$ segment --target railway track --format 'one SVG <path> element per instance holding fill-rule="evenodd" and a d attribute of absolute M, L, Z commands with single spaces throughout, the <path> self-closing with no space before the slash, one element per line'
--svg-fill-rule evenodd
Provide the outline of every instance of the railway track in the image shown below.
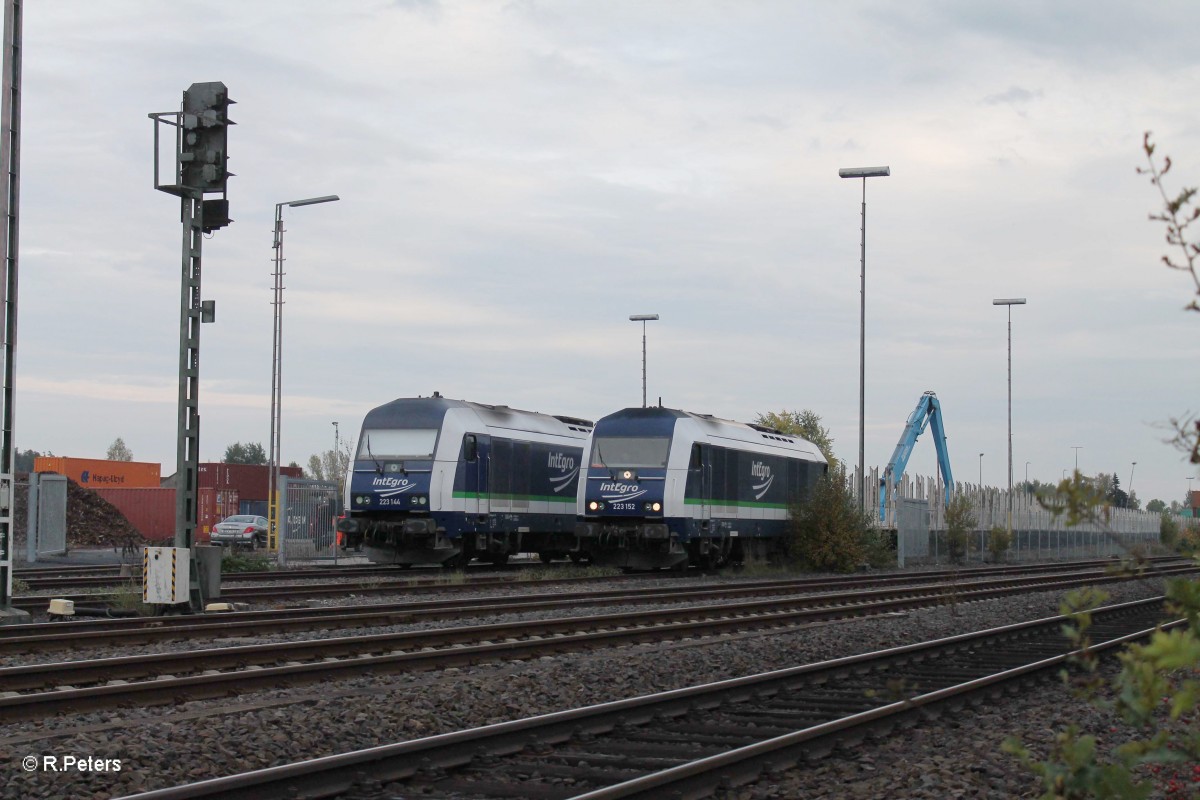
<path fill-rule="evenodd" d="M 79 620 L 48 625 L 37 623 L 0 627 L 0 655 L 115 645 L 126 645 L 214 636 L 224 638 L 305 630 L 350 629 L 363 626 L 401 624 L 421 619 L 461 619 L 507 613 L 568 608 L 598 602 L 629 604 L 666 603 L 845 590 L 852 586 L 856 595 L 871 587 L 926 584 L 955 577 L 952 573 L 940 571 L 925 573 L 761 581 L 703 586 L 629 587 L 548 595 L 542 592 L 455 599 L 419 600 L 352 606 L 332 606 L 237 612 L 209 615 Z M 1087 570 L 1060 571 L 1001 568 L 977 571 L 963 580 L 978 581 L 994 576 L 1025 579 L 1040 576 L 1047 581 L 1106 576 L 1107 570 L 1094 566 Z M 1183 560 L 1157 568 L 1162 575 L 1186 574 L 1196 567 Z"/>
<path fill-rule="evenodd" d="M 401 593 L 426 593 L 444 591 L 471 591 L 521 584 L 516 576 L 484 576 L 449 579 L 442 577 L 388 580 L 368 579 L 364 582 L 321 582 L 301 584 L 275 584 L 264 586 L 223 586 L 221 600 L 252 603 L 276 603 L 294 600 L 340 598 L 352 594 L 360 596 L 377 596 Z M 1020 574 L 1061 571 L 1066 567 L 1101 568 L 1118 566 L 1120 562 L 1111 559 L 1047 564 L 979 567 L 905 573 L 894 573 L 884 576 L 846 576 L 834 579 L 822 578 L 811 579 L 814 586 L 842 584 L 852 580 L 858 585 L 878 585 L 879 581 L 903 580 L 905 576 L 939 577 Z M 12 605 L 33 614 L 45 613 L 51 597 L 68 599 L 81 606 L 105 607 L 109 594 L 102 592 L 44 595 L 21 595 L 13 598 Z M 536 581 L 539 586 L 562 584 L 571 585 L 622 580 L 641 580 L 651 577 L 668 577 L 667 573 L 643 573 L 624 576 L 569 576 Z M 1191 564 L 1188 560 L 1172 557 L 1149 560 L 1150 569 L 1172 564 Z M 135 580 L 109 585 L 112 590 L 141 585 Z M 670 577 L 685 579 L 702 573 L 687 573 Z M 276 573 L 244 573 L 249 575 L 262 574 L 291 574 L 283 571 Z"/>
<path fill-rule="evenodd" d="M 424 572 L 436 573 L 428 577 L 414 577 L 414 569 L 403 570 L 394 566 L 376 566 L 355 565 L 313 568 L 227 573 L 222 576 L 222 584 L 259 582 L 266 583 L 294 580 L 373 577 L 403 579 L 415 582 L 438 580 L 437 575 L 444 575 L 446 571 L 439 567 L 426 569 L 417 568 L 417 573 Z M 14 578 L 22 580 L 29 589 L 68 588 L 79 588 L 114 585 L 130 579 L 129 575 L 122 576 L 120 566 L 77 567 L 67 571 L 50 568 L 44 571 L 23 569 L 14 572 Z M 573 566 L 566 562 L 546 564 L 539 562 L 514 562 L 501 567 L 489 564 L 472 565 L 469 571 L 514 572 L 536 568 L 555 568 Z M 140 581 L 141 568 L 140 564 L 130 566 L 133 580 Z"/>
<path fill-rule="evenodd" d="M 15 666 L 0 669 L 0 714 L 10 719 L 36 718 L 60 712 L 74 712 L 130 702 L 149 705 L 227 695 L 285 683 L 304 683 L 372 671 L 393 672 L 461 666 L 499 659 L 512 660 L 614 645 L 790 628 L 832 620 L 893 612 L 950 602 L 967 602 L 1022 592 L 1065 589 L 1097 582 L 1095 571 L 1064 576 L 993 579 L 972 584 L 912 586 L 801 597 L 792 596 L 705 605 L 355 636 Z"/>
<path fill-rule="evenodd" d="M 180 800 L 196 798 L 310 798 L 412 796 L 461 800 L 516 796 L 538 800 L 614 800 L 621 798 L 704 797 L 723 787 L 743 785 L 833 751 L 919 723 L 920 719 L 1000 697 L 1026 681 L 1054 674 L 1073 654 L 1061 633 L 1066 617 L 1051 617 L 912 645 L 346 753 L 132 795 L 124 800 Z M 1106 652 L 1146 636 L 1166 618 L 1161 597 L 1093 611 L 1092 650 Z"/>

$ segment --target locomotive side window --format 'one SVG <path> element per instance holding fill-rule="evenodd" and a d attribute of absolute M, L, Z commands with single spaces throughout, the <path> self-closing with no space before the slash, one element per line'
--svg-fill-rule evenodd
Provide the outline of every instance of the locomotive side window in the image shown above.
<path fill-rule="evenodd" d="M 700 471 L 702 464 L 702 453 L 700 443 L 693 443 L 689 465 L 689 471 Z"/>
<path fill-rule="evenodd" d="M 464 438 L 464 458 L 466 462 L 475 462 L 478 456 L 477 441 L 476 435 L 472 434 L 466 434 Z"/>

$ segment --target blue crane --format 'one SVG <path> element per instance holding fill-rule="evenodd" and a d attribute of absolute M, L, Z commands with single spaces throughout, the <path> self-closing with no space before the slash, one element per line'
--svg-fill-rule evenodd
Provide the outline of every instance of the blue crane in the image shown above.
<path fill-rule="evenodd" d="M 900 481 L 916 441 L 928 425 L 932 424 L 939 468 L 945 487 L 945 502 L 949 505 L 954 487 L 940 405 L 934 392 L 926 390 L 908 419 L 903 433 L 885 469 L 880 482 L 880 499 L 879 512 L 881 522 L 885 517 L 885 510 L 889 489 L 894 491 Z"/>

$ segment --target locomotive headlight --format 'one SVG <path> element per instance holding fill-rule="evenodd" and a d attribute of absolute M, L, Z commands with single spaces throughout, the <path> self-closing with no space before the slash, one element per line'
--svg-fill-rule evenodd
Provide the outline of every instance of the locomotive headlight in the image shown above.
<path fill-rule="evenodd" d="M 651 510 L 654 512 L 659 512 L 663 509 L 659 502 L 653 502 L 651 505 Z"/>
<path fill-rule="evenodd" d="M 589 502 L 588 507 L 589 511 L 595 511 L 599 510 L 600 504 L 594 500 Z"/>
<path fill-rule="evenodd" d="M 626 480 L 631 480 L 633 477 L 633 472 L 630 470 L 626 470 L 622 472 L 622 478 Z"/>
<path fill-rule="evenodd" d="M 428 498 L 423 496 L 420 499 L 421 506 L 422 505 L 426 505 L 428 502 Z"/>

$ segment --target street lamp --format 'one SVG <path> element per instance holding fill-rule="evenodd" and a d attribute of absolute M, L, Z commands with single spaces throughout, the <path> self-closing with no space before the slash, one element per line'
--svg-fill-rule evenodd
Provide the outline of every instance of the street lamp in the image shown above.
<path fill-rule="evenodd" d="M 272 379 L 269 484 L 269 548 L 273 550 L 278 547 L 278 510 L 279 500 L 277 496 L 280 478 L 281 390 L 282 313 L 283 241 L 283 223 L 282 210 L 284 206 L 297 207 L 340 200 L 336 194 L 276 204 L 273 244 L 274 254 L 274 276 L 273 299 L 274 314 L 272 360 Z"/>
<path fill-rule="evenodd" d="M 979 486 L 982 491 L 982 459 L 985 453 L 981 452 L 979 455 Z"/>
<path fill-rule="evenodd" d="M 1026 298 L 999 298 L 993 300 L 993 305 L 1002 305 L 1007 307 L 1008 325 L 1008 475 L 1007 529 L 1010 542 L 1012 535 L 1012 418 L 1011 411 L 1012 407 L 1011 356 L 1011 309 L 1013 305 L 1021 305 L 1026 304 Z"/>
<path fill-rule="evenodd" d="M 340 443 L 339 434 L 339 421 L 333 421 L 332 423 L 335 434 L 335 444 L 333 452 L 334 456 L 331 466 L 332 474 L 337 475 L 339 463 L 338 452 Z"/>
<path fill-rule="evenodd" d="M 1131 501 L 1132 497 L 1132 483 L 1135 470 L 1137 462 L 1133 461 L 1131 464 L 1131 473 L 1129 483 L 1127 489 L 1127 496 Z"/>
<path fill-rule="evenodd" d="M 1078 450 L 1083 448 L 1081 446 L 1071 446 L 1075 451 L 1075 471 L 1078 472 Z"/>
<path fill-rule="evenodd" d="M 865 465 L 864 461 L 865 439 L 865 254 L 866 232 L 866 209 L 865 194 L 866 178 L 890 176 L 890 166 L 851 168 L 839 169 L 839 177 L 844 178 L 862 178 L 861 233 L 860 304 L 860 363 L 859 386 L 860 390 L 858 468 L 858 482 L 857 491 L 861 507 L 865 507 Z"/>
<path fill-rule="evenodd" d="M 1026 492 L 1029 488 L 1028 484 L 1029 482 L 1028 475 L 1028 468 L 1031 462 L 1027 461 L 1025 463 L 1025 476 Z"/>
<path fill-rule="evenodd" d="M 640 321 L 643 325 L 643 360 L 642 391 L 643 398 L 642 408 L 647 407 L 646 368 L 646 322 L 659 320 L 659 314 L 636 314 L 629 317 L 629 321 Z"/>

